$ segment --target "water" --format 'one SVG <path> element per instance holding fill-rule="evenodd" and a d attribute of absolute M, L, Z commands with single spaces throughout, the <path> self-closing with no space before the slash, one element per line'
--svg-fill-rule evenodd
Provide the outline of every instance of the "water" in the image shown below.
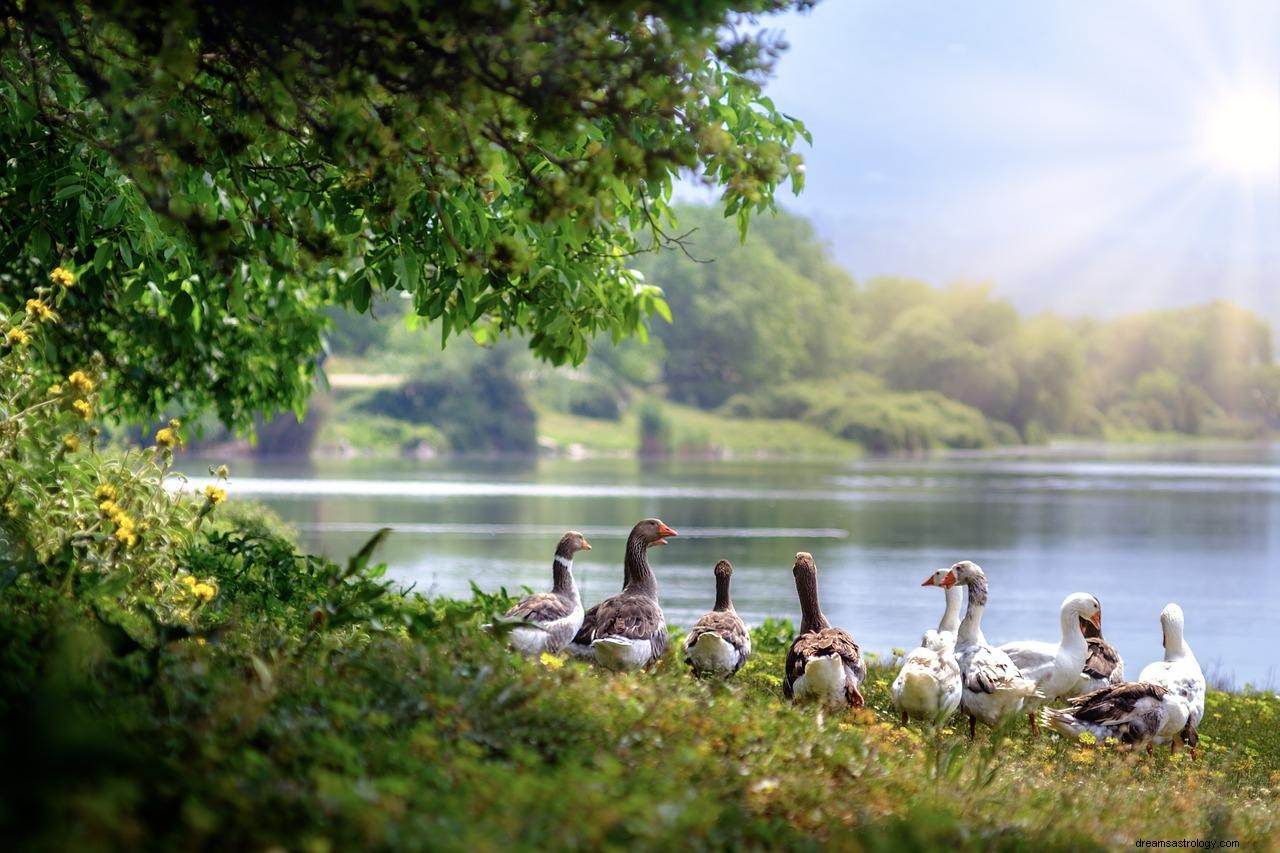
<path fill-rule="evenodd" d="M 712 565 L 721 557 L 734 562 L 734 604 L 750 624 L 769 616 L 799 618 L 790 570 L 796 550 L 811 550 L 818 564 L 823 608 L 833 623 L 849 629 L 866 650 L 910 649 L 941 614 L 942 595 L 919 584 L 933 569 L 971 558 L 987 569 L 992 593 L 983 628 L 991 641 L 1058 638 L 1058 604 L 1071 591 L 1090 591 L 1103 602 L 1105 635 L 1122 651 L 1130 678 L 1161 655 L 1158 613 L 1171 600 L 1187 611 L 1187 637 L 1207 671 L 1258 685 L 1280 681 L 1276 652 L 1280 561 L 1280 445 L 1059 449 L 1029 454 L 977 454 L 926 460 L 871 460 L 859 462 L 565 460 L 238 462 L 228 493 L 263 500 L 299 529 L 304 547 L 342 561 L 383 525 L 395 529 L 380 553 L 395 579 L 424 592 L 465 597 L 472 581 L 484 589 L 549 588 L 551 559 L 560 532 L 582 530 L 595 548 L 579 555 L 574 568 L 588 605 L 619 590 L 624 539 L 635 520 L 657 515 L 682 535 L 650 553 L 669 623 L 686 626 L 713 603 Z M 197 475 L 205 466 L 194 460 L 184 468 Z"/>

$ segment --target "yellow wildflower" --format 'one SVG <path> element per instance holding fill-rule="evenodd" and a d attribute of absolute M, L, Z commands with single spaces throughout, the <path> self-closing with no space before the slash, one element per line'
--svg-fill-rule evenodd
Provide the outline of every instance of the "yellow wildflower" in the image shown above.
<path fill-rule="evenodd" d="M 181 426 L 181 421 L 176 418 L 172 418 L 168 423 L 169 428 L 173 430 L 178 430 Z"/>
<path fill-rule="evenodd" d="M 218 466 L 214 473 L 220 479 L 229 479 L 229 469 L 226 463 Z"/>
<path fill-rule="evenodd" d="M 16 503 L 10 499 L 3 504 L 3 510 L 5 514 L 11 517 L 16 517 L 18 510 Z"/>
<path fill-rule="evenodd" d="M 226 498 L 226 491 L 212 485 L 207 485 L 203 492 L 209 502 L 214 505 L 221 504 Z"/>
<path fill-rule="evenodd" d="M 41 299 L 37 298 L 27 299 L 25 307 L 28 315 L 34 316 L 41 321 L 46 321 L 52 319 L 56 319 L 56 313 Z"/>
<path fill-rule="evenodd" d="M 62 385 L 56 383 L 49 386 L 47 394 L 52 397 L 61 395 L 63 390 Z"/>
<path fill-rule="evenodd" d="M 89 403 L 83 400 L 75 400 L 72 405 L 75 410 L 84 420 L 88 420 L 92 417 L 93 411 Z"/>
<path fill-rule="evenodd" d="M 197 637 L 196 640 L 197 645 L 202 646 L 207 645 L 207 640 L 203 637 Z"/>
<path fill-rule="evenodd" d="M 192 587 L 192 593 L 195 597 L 203 602 L 208 602 L 215 596 L 216 592 L 215 587 L 207 583 L 199 582 Z"/>
<path fill-rule="evenodd" d="M 162 428 L 157 431 L 155 439 L 157 447 L 168 449 L 172 448 L 180 443 L 180 439 L 171 428 Z"/>
<path fill-rule="evenodd" d="M 100 503 L 99 507 L 102 512 L 109 517 L 113 517 L 119 513 L 120 509 L 117 503 L 113 500 L 108 498 Z"/>
<path fill-rule="evenodd" d="M 13 346 L 21 346 L 30 343 L 30 336 L 26 331 L 19 327 L 13 327 L 7 333 L 6 338 L 9 344 Z"/>
<path fill-rule="evenodd" d="M 1094 760 L 1094 752 L 1091 750 L 1081 750 L 1071 754 L 1070 759 L 1073 763 L 1080 764 L 1091 764 Z"/>
<path fill-rule="evenodd" d="M 77 370 L 69 375 L 68 380 L 73 387 L 82 394 L 88 394 L 92 392 L 95 387 L 94 383 L 87 374 L 80 370 Z"/>
<path fill-rule="evenodd" d="M 1097 743 L 1097 737 L 1089 732 L 1084 732 L 1078 738 L 1079 742 L 1088 745 L 1093 745 Z"/>
<path fill-rule="evenodd" d="M 75 282 L 75 274 L 70 270 L 62 266 L 58 266 L 51 272 L 49 277 L 52 282 L 69 288 L 73 286 Z"/>
<path fill-rule="evenodd" d="M 549 669 L 557 670 L 563 667 L 564 663 L 563 659 L 558 656 L 546 652 L 542 652 L 539 659 L 542 664 Z"/>
<path fill-rule="evenodd" d="M 73 453 L 78 451 L 80 447 L 80 437 L 73 433 L 63 437 L 62 443 L 65 451 Z"/>
<path fill-rule="evenodd" d="M 197 585 L 197 581 L 195 577 L 191 575 L 183 575 L 180 580 L 181 583 L 189 588 L 193 588 Z"/>
<path fill-rule="evenodd" d="M 114 500 L 118 498 L 118 492 L 114 487 L 108 484 L 103 484 L 98 486 L 95 492 L 95 498 L 101 500 L 109 499 Z"/>

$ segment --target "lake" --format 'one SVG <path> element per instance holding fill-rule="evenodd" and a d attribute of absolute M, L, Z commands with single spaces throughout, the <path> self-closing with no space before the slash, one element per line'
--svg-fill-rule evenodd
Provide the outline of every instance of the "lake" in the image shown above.
<path fill-rule="evenodd" d="M 942 594 L 919 585 L 932 570 L 969 558 L 985 567 L 992 595 L 983 626 L 989 640 L 1058 639 L 1058 604 L 1073 590 L 1093 592 L 1103 604 L 1105 635 L 1123 654 L 1130 678 L 1162 654 L 1158 614 L 1167 602 L 1176 601 L 1186 610 L 1187 636 L 1208 675 L 1275 687 L 1280 551 L 1280 445 L 1201 445 L 1158 447 L 1074 447 L 936 457 L 829 462 L 593 459 L 237 462 L 227 492 L 267 503 L 300 531 L 303 547 L 342 561 L 383 525 L 395 530 L 379 554 L 393 578 L 424 593 L 466 597 L 471 582 L 486 590 L 549 589 L 553 548 L 564 529 L 580 529 L 595 547 L 579 555 L 574 568 L 587 606 L 620 589 L 623 543 L 634 521 L 656 515 L 681 534 L 650 554 L 669 623 L 686 627 L 713 603 L 712 565 L 720 558 L 732 560 L 734 605 L 751 625 L 769 616 L 800 619 L 790 568 L 796 551 L 809 550 L 817 560 L 823 608 L 833 624 L 847 628 L 867 651 L 910 649 L 941 615 Z M 190 460 L 179 465 L 202 485 L 205 460 Z"/>

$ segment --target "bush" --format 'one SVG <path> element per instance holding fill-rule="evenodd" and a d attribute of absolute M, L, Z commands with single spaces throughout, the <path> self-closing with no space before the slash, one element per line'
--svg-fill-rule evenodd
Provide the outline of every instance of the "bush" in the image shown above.
<path fill-rule="evenodd" d="M 415 423 L 427 423 L 439 429 L 447 438 L 451 449 L 460 452 L 508 452 L 531 453 L 536 451 L 536 416 L 519 381 L 507 370 L 503 359 L 490 357 L 464 370 L 446 370 L 436 376 L 413 381 L 398 388 L 378 391 L 361 407 L 365 411 Z"/>

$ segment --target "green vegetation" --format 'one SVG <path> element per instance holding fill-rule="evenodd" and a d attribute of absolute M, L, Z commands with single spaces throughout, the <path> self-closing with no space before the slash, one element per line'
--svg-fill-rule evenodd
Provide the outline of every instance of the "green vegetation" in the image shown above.
<path fill-rule="evenodd" d="M 27 297 L 27 282 L 61 263 L 80 277 L 48 354 L 55 373 L 65 374 L 100 351 L 107 406 L 115 417 L 148 420 L 167 412 L 194 416 L 212 408 L 226 425 L 247 428 L 256 414 L 301 407 L 312 389 L 329 305 L 364 311 L 383 293 L 403 294 L 443 339 L 466 332 L 485 342 L 518 332 L 543 360 L 581 363 L 591 337 L 603 331 L 616 341 L 669 311 L 658 290 L 638 282 L 626 261 L 642 240 L 673 243 L 668 204 L 677 173 L 695 169 L 723 190 L 724 209 L 745 230 L 750 212 L 767 209 L 780 184 L 803 182 L 794 145 L 807 135 L 800 121 L 779 113 L 760 88 L 781 45 L 747 18 L 804 4 L 801 0 L 617 3 L 538 2 L 253 4 L 128 2 L 64 3 L 4 3 L 0 36 L 0 299 L 12 303 Z"/>
<path fill-rule="evenodd" d="M 657 325 L 650 341 L 597 346 L 582 369 L 550 371 L 507 343 L 487 355 L 467 348 L 426 355 L 415 342 L 414 332 L 393 321 L 404 311 L 396 302 L 380 305 L 381 323 L 342 314 L 334 352 L 343 371 L 402 374 L 410 384 L 445 371 L 467 371 L 490 359 L 513 377 L 539 413 L 537 433 L 558 445 L 576 444 L 598 452 L 757 452 L 846 455 L 853 446 L 879 453 L 1043 442 L 1051 437 L 1122 440 L 1180 437 L 1260 438 L 1280 428 L 1280 367 L 1274 363 L 1271 330 L 1260 318 L 1225 303 L 1151 312 L 1109 320 L 1022 316 L 985 286 L 930 287 L 922 282 L 887 278 L 858 283 L 834 265 L 807 222 L 785 214 L 757 222 L 746 241 L 711 208 L 683 207 L 676 210 L 694 259 L 672 252 L 641 256 L 636 262 L 649 282 L 660 285 L 674 312 L 673 323 Z M 431 423 L 449 434 L 447 403 L 421 414 L 415 423 Z"/>
<path fill-rule="evenodd" d="M 513 601 L 504 590 L 457 602 L 396 591 L 372 560 L 383 530 L 344 565 L 299 553 L 278 520 L 253 508 L 227 506 L 217 485 L 177 496 L 165 489 L 179 428 L 162 426 L 149 446 L 121 457 L 96 447 L 101 375 L 89 364 L 50 389 L 32 368 L 66 299 L 60 284 L 44 288 L 0 324 L 0 746 L 4 767 L 0 830 L 17 849 L 268 848 L 302 849 L 651 848 L 944 846 L 970 850 L 1114 847 L 1141 838 L 1211 837 L 1261 845 L 1280 834 L 1280 701 L 1274 694 L 1211 692 L 1198 762 L 1012 732 L 1006 740 L 895 726 L 887 692 L 896 660 L 871 668 L 868 711 L 825 715 L 783 702 L 779 680 L 792 625 L 771 620 L 752 632 L 756 655 L 731 683 L 695 681 L 678 661 L 677 642 L 653 672 L 614 677 L 557 657 L 515 658 L 478 627 Z"/>

